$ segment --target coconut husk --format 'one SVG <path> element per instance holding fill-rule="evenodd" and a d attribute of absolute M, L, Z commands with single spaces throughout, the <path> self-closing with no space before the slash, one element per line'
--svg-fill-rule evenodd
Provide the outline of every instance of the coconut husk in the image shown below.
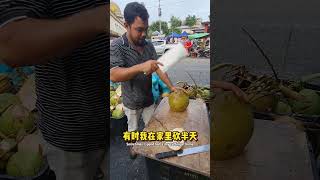
<path fill-rule="evenodd" d="M 26 136 L 23 138 L 24 139 L 20 141 L 18 145 L 18 151 L 26 151 L 37 152 L 41 151 L 41 155 L 42 153 L 42 151 L 40 137 L 36 134 L 30 134 Z"/>
<path fill-rule="evenodd" d="M 32 126 L 29 124 L 32 123 L 33 119 L 30 116 L 30 112 L 20 104 L 16 104 L 11 106 L 1 115 L 0 120 L 0 130 L 2 133 L 4 135 L 8 137 L 14 137 L 14 139 L 21 128 Z"/>
<path fill-rule="evenodd" d="M 7 153 L 11 153 L 9 152 L 16 148 L 17 144 L 15 140 L 13 139 L 5 139 L 0 142 L 0 160 L 6 161 L 12 154 L 11 155 Z"/>
<path fill-rule="evenodd" d="M 36 107 L 35 108 L 36 103 L 36 99 L 35 84 L 35 76 L 33 75 L 31 75 L 24 83 L 23 85 L 17 94 L 17 95 L 21 101 L 23 106 L 30 111 L 33 111 Z"/>

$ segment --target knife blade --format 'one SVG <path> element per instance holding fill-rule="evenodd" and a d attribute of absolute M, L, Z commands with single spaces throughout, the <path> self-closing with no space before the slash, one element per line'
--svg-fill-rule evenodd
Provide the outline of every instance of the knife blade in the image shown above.
<path fill-rule="evenodd" d="M 171 151 L 159 153 L 158 153 L 154 156 L 158 159 L 162 159 L 170 157 L 181 156 L 189 155 L 199 153 L 206 152 L 210 150 L 210 144 L 205 144 L 207 145 L 204 145 L 188 148 L 181 150 L 175 151 Z"/>

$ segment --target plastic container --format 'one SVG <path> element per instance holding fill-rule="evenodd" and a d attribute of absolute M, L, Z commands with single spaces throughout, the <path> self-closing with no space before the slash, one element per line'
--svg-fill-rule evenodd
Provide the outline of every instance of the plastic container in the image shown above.
<path fill-rule="evenodd" d="M 176 46 L 169 50 L 158 59 L 158 63 L 159 62 L 163 64 L 163 66 L 159 66 L 160 69 L 164 72 L 165 72 L 172 67 L 177 63 L 184 58 L 188 56 L 188 52 L 186 48 L 180 43 L 179 42 Z"/>

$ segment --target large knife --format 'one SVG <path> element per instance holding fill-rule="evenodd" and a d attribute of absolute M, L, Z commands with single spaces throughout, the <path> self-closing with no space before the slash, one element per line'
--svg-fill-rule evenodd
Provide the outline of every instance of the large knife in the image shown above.
<path fill-rule="evenodd" d="M 183 149 L 184 150 L 175 151 L 171 151 L 159 153 L 154 156 L 158 159 L 162 159 L 170 157 L 181 156 L 183 156 L 193 154 L 207 152 L 210 150 L 210 144 L 206 144 L 208 145 L 203 145 L 195 147 Z"/>

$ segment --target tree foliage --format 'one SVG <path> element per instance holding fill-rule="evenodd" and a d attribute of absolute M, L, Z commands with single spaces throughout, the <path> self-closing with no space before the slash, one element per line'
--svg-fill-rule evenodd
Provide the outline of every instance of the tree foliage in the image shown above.
<path fill-rule="evenodd" d="M 187 26 L 191 27 L 195 25 L 197 20 L 195 15 L 191 16 L 192 15 L 188 15 L 186 18 L 185 23 Z"/>

